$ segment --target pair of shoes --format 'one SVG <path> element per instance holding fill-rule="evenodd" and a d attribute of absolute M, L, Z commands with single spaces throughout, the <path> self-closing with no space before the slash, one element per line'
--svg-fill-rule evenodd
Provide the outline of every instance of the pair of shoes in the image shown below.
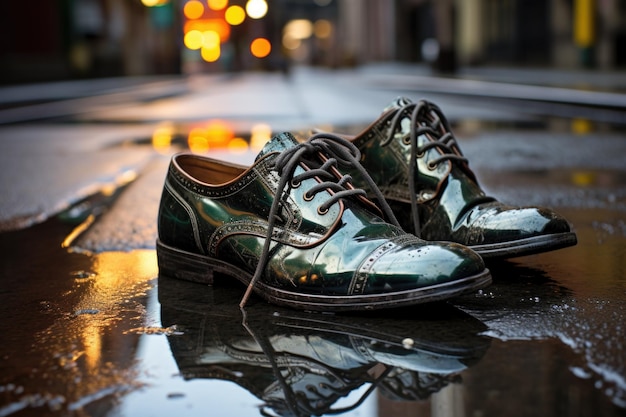
<path fill-rule="evenodd" d="M 289 133 L 274 136 L 264 147 L 251 167 L 243 167 L 196 155 L 180 154 L 172 158 L 166 177 L 159 210 L 157 248 L 159 271 L 167 275 L 203 283 L 212 283 L 215 274 L 230 275 L 249 287 L 240 304 L 243 308 L 252 290 L 271 303 L 307 310 L 330 311 L 366 310 L 403 306 L 445 299 L 484 287 L 492 281 L 480 255 L 459 244 L 428 242 L 402 230 L 389 207 L 379 194 L 382 210 L 366 197 L 366 192 L 352 184 L 351 176 L 340 173 L 339 168 L 344 167 L 359 170 L 375 193 L 376 187 L 358 161 L 360 154 L 357 148 L 347 140 L 328 134 L 316 135 L 301 144 Z M 392 218 L 392 224 L 383 220 L 382 216 Z"/>
<path fill-rule="evenodd" d="M 263 415 L 282 415 L 303 416 L 333 414 L 355 408 L 375 390 L 396 401 L 424 400 L 447 385 L 460 379 L 460 373 L 481 360 L 489 348 L 491 339 L 482 333 L 488 328 L 484 323 L 446 303 L 425 306 L 429 314 L 420 314 L 419 307 L 356 315 L 313 314 L 263 303 L 247 314 L 236 306 L 241 296 L 240 287 L 225 285 L 203 287 L 159 274 L 158 295 L 161 308 L 161 325 L 169 330 L 168 341 L 181 375 L 187 380 L 206 379 L 230 381 L 244 388 L 262 401 Z M 344 409 L 336 404 L 343 399 Z"/>
<path fill-rule="evenodd" d="M 467 247 L 472 246 L 483 255 L 510 256 L 567 246 L 576 242 L 566 221 L 549 210 L 512 208 L 485 197 L 456 144 L 445 119 L 437 107 L 427 102 L 413 103 L 403 99 L 397 101 L 365 132 L 352 138 L 321 132 L 301 143 L 288 133 L 278 134 L 266 144 L 251 167 L 245 167 L 191 154 L 175 155 L 170 163 L 159 208 L 157 252 L 160 271 L 171 276 L 204 283 L 212 283 L 214 274 L 226 274 L 248 286 L 239 306 L 245 305 L 252 291 L 270 302 L 304 310 L 333 311 L 365 310 L 396 307 L 447 299 L 488 286 L 492 279 L 480 254 Z"/>

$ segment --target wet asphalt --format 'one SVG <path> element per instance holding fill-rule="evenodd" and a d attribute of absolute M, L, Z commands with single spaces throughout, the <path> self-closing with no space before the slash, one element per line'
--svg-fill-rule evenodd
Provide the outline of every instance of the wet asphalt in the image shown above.
<path fill-rule="evenodd" d="M 626 134 L 626 78 L 514 71 L 467 71 L 462 79 L 433 78 L 422 69 L 391 65 L 344 71 L 298 68 L 290 77 L 268 73 L 69 83 L 46 89 L 46 100 L 37 100 L 37 88 L 15 90 L 0 91 L 1 194 L 0 211 L 0 335 L 0 416 L 125 416 L 276 415 L 415 416 L 626 416 Z M 578 237 L 578 246 L 488 265 L 495 283 L 484 290 L 442 303 L 365 315 L 329 315 L 296 312 L 253 300 L 244 317 L 236 306 L 241 289 L 226 282 L 209 288 L 159 275 L 155 255 L 156 213 L 166 167 L 172 153 L 187 149 L 188 132 L 225 127 L 248 142 L 261 123 L 273 131 L 305 131 L 317 127 L 354 133 L 368 124 L 397 95 L 434 100 L 449 117 L 461 147 L 486 192 L 509 204 L 549 206 L 567 217 Z M 256 147 L 232 149 L 214 146 L 209 155 L 248 164 L 255 157 Z M 156 146 L 152 138 L 165 128 L 172 137 L 167 147 Z"/>

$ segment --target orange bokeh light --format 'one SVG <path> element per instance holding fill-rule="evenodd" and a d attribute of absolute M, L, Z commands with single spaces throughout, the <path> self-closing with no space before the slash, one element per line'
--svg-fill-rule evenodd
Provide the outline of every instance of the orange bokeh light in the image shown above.
<path fill-rule="evenodd" d="M 222 43 L 228 40 L 230 35 L 230 27 L 224 20 L 217 18 L 213 18 L 211 19 L 205 19 L 191 20 L 186 22 L 183 29 L 184 33 L 188 33 L 194 30 L 196 30 L 202 33 L 209 32 L 209 31 L 216 32 L 219 36 Z"/>
<path fill-rule="evenodd" d="M 252 41 L 250 46 L 250 50 L 253 56 L 258 58 L 262 58 L 266 57 L 270 54 L 271 50 L 271 44 L 268 39 L 262 38 L 257 38 Z"/>
<path fill-rule="evenodd" d="M 235 136 L 233 130 L 230 125 L 222 121 L 218 120 L 214 120 L 209 123 L 206 129 L 206 133 L 210 144 L 214 146 L 221 147 L 226 146 L 231 139 Z"/>
<path fill-rule="evenodd" d="M 188 145 L 191 151 L 197 153 L 202 153 L 208 151 L 209 147 L 208 141 L 204 129 L 200 128 L 195 128 L 190 131 L 188 138 Z"/>
<path fill-rule="evenodd" d="M 229 151 L 233 153 L 243 153 L 247 151 L 249 146 L 247 142 L 242 138 L 238 137 L 234 137 L 229 141 L 227 146 Z"/>
<path fill-rule="evenodd" d="M 225 122 L 220 120 L 213 120 L 203 127 L 195 127 L 189 132 L 188 139 L 188 144 L 191 150 L 198 153 L 205 152 L 211 149 L 222 148 L 226 148 L 235 136 L 234 132 L 231 126 Z M 202 52 L 210 54 L 214 52 L 212 49 L 207 49 L 203 48 Z M 219 46 L 216 50 L 219 58 Z"/>
<path fill-rule="evenodd" d="M 201 17 L 204 13 L 204 4 L 197 0 L 191 0 L 186 3 L 183 10 L 184 15 L 189 19 L 197 19 Z"/>

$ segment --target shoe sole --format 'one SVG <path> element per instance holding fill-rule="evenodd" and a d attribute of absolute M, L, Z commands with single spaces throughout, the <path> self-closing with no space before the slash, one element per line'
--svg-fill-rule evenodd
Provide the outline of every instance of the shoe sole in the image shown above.
<path fill-rule="evenodd" d="M 468 245 L 468 247 L 475 251 L 485 259 L 510 258 L 524 256 L 551 251 L 573 246 L 577 244 L 577 238 L 575 233 L 571 232 L 564 233 L 538 236 L 512 241 L 480 245 Z"/>
<path fill-rule="evenodd" d="M 302 310 L 321 311 L 359 311 L 401 307 L 430 302 L 445 300 L 483 288 L 489 285 L 492 281 L 489 270 L 485 269 L 481 273 L 454 281 L 411 290 L 372 295 L 337 296 L 329 295 L 302 294 L 271 287 L 261 282 L 257 282 L 254 289 L 255 293 L 271 303 L 290 307 Z M 221 260 L 183 251 L 164 244 L 157 239 L 157 252 L 159 273 L 171 277 L 204 284 L 213 285 L 215 274 L 227 275 L 236 279 L 247 286 L 253 276 L 245 271 Z"/>

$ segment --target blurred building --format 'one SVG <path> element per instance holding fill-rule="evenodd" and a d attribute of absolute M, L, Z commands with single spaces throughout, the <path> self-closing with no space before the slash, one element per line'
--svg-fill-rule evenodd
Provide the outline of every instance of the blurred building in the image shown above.
<path fill-rule="evenodd" d="M 239 0 L 26 0 L 0 2 L 0 83 L 30 82 L 60 79 L 254 69 L 287 70 L 290 63 L 339 67 L 379 61 L 425 62 L 442 71 L 452 72 L 460 65 L 493 65 L 612 69 L 626 66 L 626 2 L 622 0 Z M 256 17 L 248 11 L 251 3 L 265 10 Z M 193 2 L 193 13 L 188 16 L 185 9 Z M 260 49 L 252 50 L 254 40 Z M 219 35 L 205 36 L 210 31 Z M 240 14 L 228 15 L 231 10 Z"/>
<path fill-rule="evenodd" d="M 167 3 L 158 8 L 147 8 L 138 0 L 25 0 L 0 2 L 0 83 L 44 81 L 74 78 L 171 73 L 180 72 L 177 19 L 178 14 L 173 4 Z"/>
<path fill-rule="evenodd" d="M 622 0 L 397 0 L 393 2 L 381 2 L 374 0 L 340 0 L 340 26 L 346 33 L 346 45 L 363 61 L 379 60 L 432 61 L 436 67 L 445 71 L 452 70 L 459 65 L 551 66 L 560 68 L 589 67 L 608 69 L 626 66 L 626 2 Z"/>

